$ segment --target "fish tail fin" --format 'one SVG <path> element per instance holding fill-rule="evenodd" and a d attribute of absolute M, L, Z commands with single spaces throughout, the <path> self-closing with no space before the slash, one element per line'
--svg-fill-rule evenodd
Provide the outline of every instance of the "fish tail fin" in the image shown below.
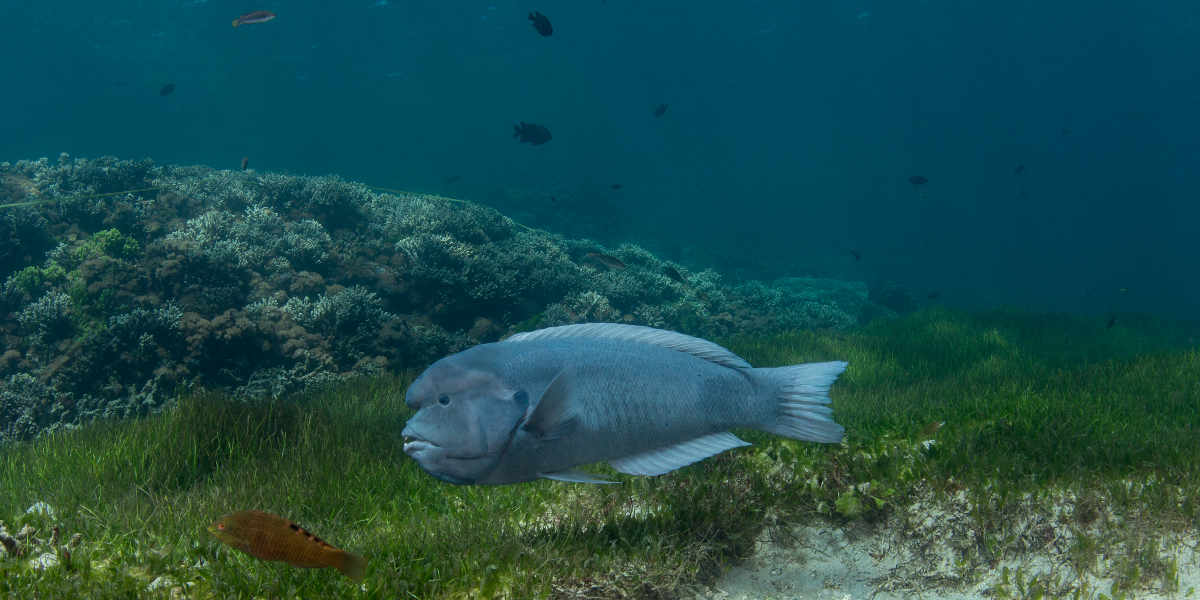
<path fill-rule="evenodd" d="M 233 27 L 236 28 L 240 25 L 240 19 L 234 19 L 232 22 Z"/>
<path fill-rule="evenodd" d="M 519 125 L 514 125 L 514 129 L 515 131 L 512 137 L 516 138 L 522 135 L 521 126 Z"/>
<path fill-rule="evenodd" d="M 342 551 L 341 562 L 335 566 L 341 573 L 359 583 L 365 579 L 368 562 L 368 558 L 345 551 Z"/>
<path fill-rule="evenodd" d="M 528 15 L 528 20 L 535 21 L 536 21 L 536 18 L 533 12 L 530 12 Z"/>
<path fill-rule="evenodd" d="M 788 438 L 806 441 L 829 443 L 841 442 L 845 429 L 832 420 L 832 410 L 827 405 L 831 402 L 828 393 L 833 383 L 849 363 L 840 361 L 818 363 L 808 363 L 778 368 L 754 369 L 753 373 L 756 378 L 775 385 L 773 395 L 778 404 L 769 420 L 760 429 Z"/>

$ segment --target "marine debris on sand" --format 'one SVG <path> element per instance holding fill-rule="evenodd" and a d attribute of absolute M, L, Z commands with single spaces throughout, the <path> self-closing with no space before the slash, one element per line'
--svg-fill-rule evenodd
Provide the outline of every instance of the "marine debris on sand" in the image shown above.
<path fill-rule="evenodd" d="M 863 283 L 793 278 L 728 285 L 713 269 L 665 261 L 633 243 L 613 247 L 521 227 L 492 208 L 430 195 L 380 193 L 336 177 L 310 177 L 203 167 L 157 166 L 150 160 L 72 159 L 64 153 L 57 159 L 0 163 L 7 196 L 0 203 L 41 202 L 0 209 L 1 316 L 0 397 L 0 440 L 28 439 L 43 431 L 72 426 L 95 417 L 126 417 L 159 410 L 180 387 L 225 388 L 245 398 L 275 397 L 357 375 L 417 368 L 478 343 L 495 341 L 531 320 L 539 327 L 586 322 L 621 322 L 664 328 L 702 337 L 767 334 L 795 328 L 847 328 L 896 313 L 871 300 Z M 597 264 L 588 253 L 607 255 L 627 266 L 618 270 Z"/>

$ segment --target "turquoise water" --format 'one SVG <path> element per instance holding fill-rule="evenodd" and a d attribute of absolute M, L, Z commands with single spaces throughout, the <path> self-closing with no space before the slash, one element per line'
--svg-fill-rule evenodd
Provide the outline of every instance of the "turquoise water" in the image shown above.
<path fill-rule="evenodd" d="M 549 196 L 602 207 L 625 235 L 675 248 L 691 244 L 744 255 L 748 279 L 770 262 L 787 274 L 905 285 L 915 295 L 937 292 L 947 304 L 974 310 L 1003 303 L 1099 315 L 1135 311 L 1196 318 L 1200 292 L 1195 173 L 1199 172 L 1200 7 L 1191 2 L 879 1 L 791 2 L 479 1 L 117 1 L 101 3 L 62 0 L 10 4 L 0 25 L 1 160 L 106 155 L 236 169 L 244 155 L 256 170 L 341 176 L 375 185 L 449 195 L 489 203 L 513 189 L 544 205 Z M 544 124 L 554 140 L 536 147 L 511 139 L 517 121 Z M 256 9 L 277 13 L 271 22 L 231 28 L 231 20 Z M 555 34 L 540 37 L 525 17 L 533 9 L 551 18 Z M 907 179 L 915 174 L 930 178 L 918 192 Z M 177 86 L 169 96 L 157 95 L 168 82 Z"/>

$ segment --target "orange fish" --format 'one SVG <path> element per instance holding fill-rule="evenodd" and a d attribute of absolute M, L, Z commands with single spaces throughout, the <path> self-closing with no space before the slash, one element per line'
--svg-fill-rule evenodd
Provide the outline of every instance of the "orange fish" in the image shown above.
<path fill-rule="evenodd" d="M 262 23 L 270 20 L 276 17 L 274 13 L 267 11 L 256 11 L 244 14 L 240 17 L 232 21 L 233 27 L 237 27 L 242 24 Z"/>
<path fill-rule="evenodd" d="M 365 577 L 368 559 L 333 547 L 307 530 L 284 518 L 257 510 L 248 510 L 233 513 L 223 516 L 207 528 L 219 541 L 260 560 L 269 561 L 281 561 L 298 568 L 319 568 L 334 567 L 349 578 L 361 583 Z"/>
<path fill-rule="evenodd" d="M 587 256 L 596 260 L 613 269 L 621 269 L 625 268 L 625 264 L 615 257 L 603 254 L 593 253 L 588 253 Z"/>

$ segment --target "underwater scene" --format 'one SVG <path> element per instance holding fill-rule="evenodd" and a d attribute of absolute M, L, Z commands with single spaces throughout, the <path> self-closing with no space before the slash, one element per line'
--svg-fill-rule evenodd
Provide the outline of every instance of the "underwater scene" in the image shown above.
<path fill-rule="evenodd" d="M 0 25 L 0 344 L 0 598 L 341 598 L 627 600 L 1194 599 L 1200 574 L 1200 215 L 1200 5 L 1191 2 L 875 0 L 709 2 L 313 0 L 58 0 L 10 5 Z"/>

